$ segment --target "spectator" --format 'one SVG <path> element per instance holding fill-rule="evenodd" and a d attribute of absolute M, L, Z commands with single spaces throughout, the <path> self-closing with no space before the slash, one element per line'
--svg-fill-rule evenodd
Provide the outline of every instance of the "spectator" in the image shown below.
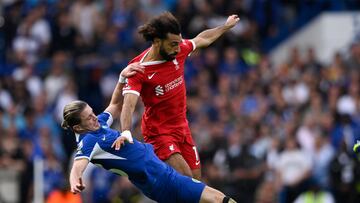
<path fill-rule="evenodd" d="M 74 4 L 73 3 L 71 9 L 70 13 L 72 22 L 75 28 L 80 35 L 80 37 L 85 40 L 83 41 L 86 43 L 93 43 L 93 41 L 97 35 L 100 30 L 98 30 L 102 27 L 100 26 L 102 22 L 100 21 L 102 20 L 99 12 L 96 6 L 95 1 L 91 0 L 76 0 Z"/>
<path fill-rule="evenodd" d="M 51 67 L 49 72 L 45 78 L 44 83 L 44 88 L 46 92 L 47 96 L 47 103 L 51 106 L 55 104 L 56 100 L 69 81 L 70 78 L 67 76 L 66 72 L 66 68 L 68 57 L 65 52 L 57 52 L 53 55 Z"/>
<path fill-rule="evenodd" d="M 278 162 L 276 169 L 278 176 L 278 182 L 281 190 L 280 193 L 279 202 L 284 203 L 289 203 L 294 201 L 298 195 L 302 193 L 306 188 L 307 182 L 311 176 L 312 168 L 312 164 L 306 153 L 302 150 L 296 141 L 296 139 L 288 135 L 285 142 L 285 147 L 284 151 L 280 153 Z"/>
<path fill-rule="evenodd" d="M 320 189 L 324 189 L 329 190 L 330 175 L 330 164 L 333 159 L 335 155 L 335 151 L 333 147 L 330 142 L 329 136 L 327 135 L 325 130 L 325 132 L 320 132 L 323 134 L 317 134 L 315 138 L 315 142 L 314 151 L 311 157 L 315 157 L 313 159 L 313 176 L 312 178 L 314 182 L 319 188 Z"/>
<path fill-rule="evenodd" d="M 66 51 L 71 52 L 74 48 L 75 38 L 77 33 L 71 21 L 70 16 L 68 12 L 61 12 L 56 16 L 56 20 L 52 27 L 52 34 L 51 49 L 51 53 L 55 53 L 58 51 Z"/>
<path fill-rule="evenodd" d="M 233 195 L 236 200 L 248 203 L 255 202 L 255 193 L 250 192 L 256 190 L 260 182 L 263 170 L 263 166 L 259 159 L 254 156 L 250 153 L 249 144 L 246 140 L 246 135 L 241 135 L 237 132 L 232 133 L 228 140 L 227 155 L 230 172 L 231 181 L 229 180 L 230 185 L 233 190 Z"/>

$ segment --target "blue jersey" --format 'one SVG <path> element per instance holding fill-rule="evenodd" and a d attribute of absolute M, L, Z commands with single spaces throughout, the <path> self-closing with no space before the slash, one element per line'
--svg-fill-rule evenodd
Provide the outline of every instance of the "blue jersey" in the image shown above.
<path fill-rule="evenodd" d="M 76 135 L 78 144 L 77 152 L 75 156 L 75 160 L 85 158 L 94 164 L 102 167 L 119 175 L 125 176 L 147 196 L 159 202 L 199 202 L 202 191 L 206 185 L 200 182 L 179 174 L 172 168 L 156 157 L 152 145 L 140 142 L 135 139 L 133 144 L 125 143 L 120 150 L 115 150 L 111 146 L 121 133 L 108 127 L 112 124 L 112 117 L 110 113 L 105 112 L 97 116 L 101 127 L 97 130 L 92 132 Z"/>

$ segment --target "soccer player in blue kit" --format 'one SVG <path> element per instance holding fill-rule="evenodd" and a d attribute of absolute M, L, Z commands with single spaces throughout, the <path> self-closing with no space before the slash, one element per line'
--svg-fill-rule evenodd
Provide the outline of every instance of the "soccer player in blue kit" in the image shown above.
<path fill-rule="evenodd" d="M 90 106 L 85 101 L 75 101 L 71 102 L 64 107 L 62 128 L 71 129 L 75 134 L 78 147 L 70 174 L 69 179 L 72 193 L 80 193 L 85 187 L 82 182 L 82 175 L 89 162 L 122 176 L 127 176 L 131 182 L 147 196 L 152 199 L 158 202 L 171 203 L 179 202 L 190 203 L 194 202 L 209 203 L 235 202 L 234 200 L 226 196 L 222 192 L 210 187 L 199 181 L 180 174 L 168 165 L 160 160 L 155 154 L 152 145 L 140 142 L 129 135 L 121 135 L 119 131 L 110 128 L 114 118 L 120 115 L 123 100 L 122 91 L 125 82 L 125 78 L 133 76 L 138 71 L 143 71 L 142 67 L 137 63 L 129 65 L 121 72 L 119 82 L 116 86 L 109 105 L 104 112 L 96 116 Z M 115 141 L 119 136 L 122 138 L 119 143 Z"/>

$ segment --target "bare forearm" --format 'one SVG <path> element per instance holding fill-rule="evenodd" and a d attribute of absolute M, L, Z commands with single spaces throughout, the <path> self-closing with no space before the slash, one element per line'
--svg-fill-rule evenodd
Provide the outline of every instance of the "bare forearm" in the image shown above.
<path fill-rule="evenodd" d="M 70 178 L 70 183 L 74 184 L 75 182 L 76 184 L 80 177 L 81 178 L 84 171 L 88 163 L 88 160 L 83 159 L 79 160 L 75 160 L 71 170 L 69 180 Z"/>
<path fill-rule="evenodd" d="M 124 104 L 123 111 L 122 110 L 120 118 L 121 124 L 121 130 L 124 131 L 126 130 L 130 130 L 131 126 L 132 114 L 131 110 L 127 107 L 126 108 L 126 104 Z"/>
<path fill-rule="evenodd" d="M 76 181 L 80 179 L 79 178 L 83 177 L 82 176 L 83 171 L 82 171 L 75 167 L 73 167 L 71 171 L 70 175 L 69 179 L 70 177 L 70 183 L 78 182 Z"/>
<path fill-rule="evenodd" d="M 124 98 L 124 101 L 120 118 L 121 123 L 121 127 L 122 131 L 129 130 L 131 129 L 131 126 L 132 116 L 136 106 L 138 98 L 138 95 L 132 94 L 126 94 Z"/>
<path fill-rule="evenodd" d="M 80 159 L 74 161 L 70 174 L 70 179 L 69 177 L 71 192 L 73 192 L 75 194 L 80 192 L 85 189 L 85 185 L 82 182 L 82 175 L 89 162 L 89 160 L 87 159 Z"/>
<path fill-rule="evenodd" d="M 114 105 L 119 106 L 119 107 L 121 111 L 122 101 L 123 103 L 122 89 L 124 86 L 125 85 L 121 83 L 117 83 L 117 84 L 113 93 L 112 96 L 110 103 L 110 105 Z"/>
<path fill-rule="evenodd" d="M 122 87 L 123 89 L 124 84 L 118 83 L 117 84 L 113 92 L 111 100 L 109 105 L 105 111 L 107 111 L 111 113 L 114 118 L 117 118 L 119 115 L 121 111 L 123 100 L 122 91 Z"/>
<path fill-rule="evenodd" d="M 213 43 L 215 41 L 227 31 L 230 29 L 224 25 L 214 28 L 206 30 L 197 35 L 197 37 L 195 38 L 201 39 L 202 43 L 198 45 L 197 49 L 198 48 L 206 47 Z"/>
<path fill-rule="evenodd" d="M 197 36 L 193 39 L 194 44 L 195 42 L 196 48 L 201 48 L 209 46 L 212 43 L 225 33 L 227 31 L 234 27 L 239 20 L 239 17 L 236 15 L 230 15 L 224 24 L 215 28 L 206 30 L 202 32 Z"/>

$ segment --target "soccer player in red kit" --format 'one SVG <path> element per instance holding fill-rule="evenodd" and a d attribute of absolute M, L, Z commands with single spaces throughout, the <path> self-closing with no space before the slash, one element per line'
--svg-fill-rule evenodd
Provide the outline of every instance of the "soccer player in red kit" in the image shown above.
<path fill-rule="evenodd" d="M 139 96 L 141 96 L 145 109 L 142 119 L 142 132 L 145 142 L 152 144 L 157 155 L 160 159 L 166 162 L 182 174 L 199 179 L 201 178 L 201 167 L 198 153 L 189 128 L 186 116 L 186 90 L 184 76 L 184 64 L 186 59 L 195 49 L 209 46 L 212 43 L 228 30 L 235 26 L 239 19 L 237 15 L 233 15 L 229 16 L 224 24 L 215 28 L 206 30 L 202 32 L 194 38 L 190 40 L 182 39 L 180 32 L 181 32 L 179 23 L 175 17 L 169 12 L 164 12 L 139 28 L 139 33 L 148 41 L 152 42 L 152 46 L 133 59 L 130 63 L 138 62 L 145 67 L 144 73 L 138 73 L 134 76 L 128 79 L 128 84 L 123 88 L 124 101 L 121 116 L 121 122 L 122 134 L 130 134 L 131 122 L 132 116 Z"/>

